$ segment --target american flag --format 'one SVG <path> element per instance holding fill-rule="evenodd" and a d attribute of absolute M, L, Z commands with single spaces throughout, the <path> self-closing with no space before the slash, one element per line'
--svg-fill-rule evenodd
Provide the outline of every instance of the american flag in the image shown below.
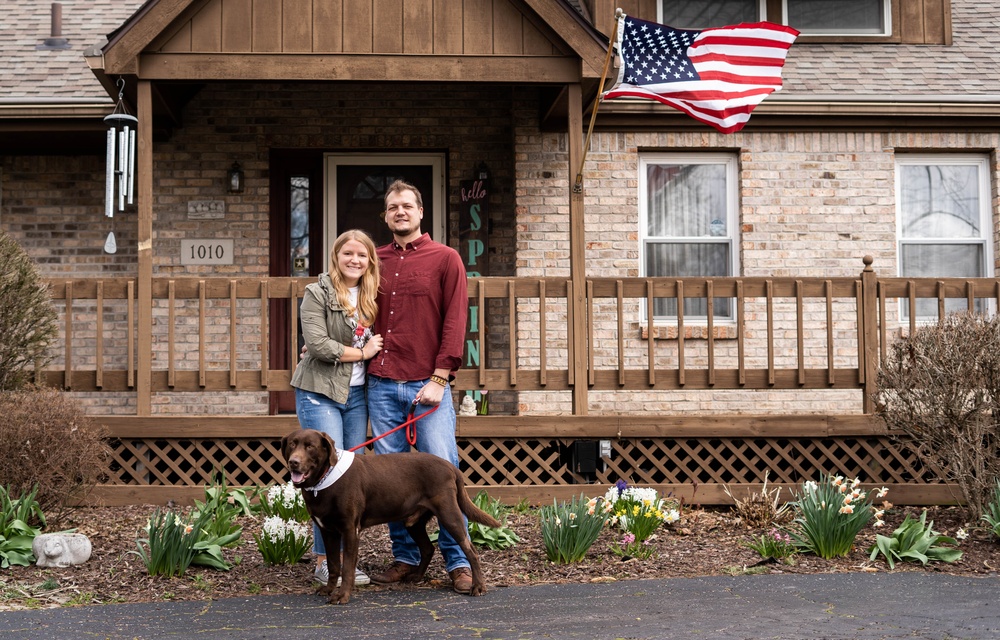
<path fill-rule="evenodd" d="M 616 48 L 621 58 L 617 81 L 602 97 L 605 101 L 626 96 L 653 99 L 676 108 L 724 133 L 733 133 L 743 128 L 755 107 L 768 95 L 782 87 L 781 72 L 788 50 L 799 32 L 791 27 L 767 22 L 748 23 L 702 30 L 684 30 L 623 15 L 619 17 Z"/>

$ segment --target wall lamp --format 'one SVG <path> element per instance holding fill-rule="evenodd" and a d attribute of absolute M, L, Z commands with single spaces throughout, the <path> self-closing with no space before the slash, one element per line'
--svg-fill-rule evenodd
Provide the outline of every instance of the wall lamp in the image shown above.
<path fill-rule="evenodd" d="M 234 162 L 227 172 L 227 177 L 228 193 L 233 194 L 241 194 L 244 192 L 245 184 L 245 174 L 239 162 Z"/>

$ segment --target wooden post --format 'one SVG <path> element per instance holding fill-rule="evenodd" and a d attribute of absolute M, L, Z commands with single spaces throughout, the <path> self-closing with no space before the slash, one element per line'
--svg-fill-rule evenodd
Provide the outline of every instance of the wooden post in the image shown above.
<path fill-rule="evenodd" d="M 147 80 L 139 80 L 137 88 L 138 135 L 137 146 L 137 167 L 136 184 L 138 216 L 137 224 L 138 262 L 137 294 L 138 304 L 138 358 L 136 388 L 137 394 L 137 416 L 151 416 L 152 306 L 152 204 L 153 200 L 152 113 L 151 82 Z"/>
<path fill-rule="evenodd" d="M 878 364 L 879 344 L 879 326 L 877 293 L 878 283 L 877 274 L 872 268 L 873 256 L 864 256 L 863 261 L 865 266 L 861 275 L 863 310 L 863 344 L 859 346 L 859 366 L 865 375 L 862 382 L 863 398 L 863 414 L 870 415 L 874 413 L 874 402 L 873 398 L 876 388 L 876 373 Z"/>
<path fill-rule="evenodd" d="M 584 205 L 584 191 L 582 182 L 575 179 L 583 156 L 583 117 L 582 92 L 580 84 L 572 84 L 567 87 L 568 101 L 568 136 L 570 199 L 569 220 L 569 236 L 571 279 L 573 286 L 573 296 L 569 303 L 573 308 L 574 359 L 569 365 L 574 368 L 573 415 L 588 415 L 587 361 L 588 357 L 586 322 L 586 287 Z"/>

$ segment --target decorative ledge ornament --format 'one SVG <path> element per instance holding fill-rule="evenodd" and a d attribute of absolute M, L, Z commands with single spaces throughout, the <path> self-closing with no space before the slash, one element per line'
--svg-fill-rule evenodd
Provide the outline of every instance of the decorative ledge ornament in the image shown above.
<path fill-rule="evenodd" d="M 106 162 L 105 216 L 112 219 L 112 227 L 104 247 L 107 253 L 115 253 L 117 249 L 113 228 L 113 219 L 116 208 L 118 212 L 124 211 L 126 204 L 132 205 L 134 197 L 134 180 L 136 156 L 135 152 L 137 119 L 127 112 L 123 96 L 125 83 L 124 79 L 119 79 L 117 83 L 119 90 L 118 101 L 112 113 L 105 117 L 104 121 L 107 127 Z"/>
<path fill-rule="evenodd" d="M 460 404 L 459 415 L 464 416 L 475 416 L 477 413 L 476 405 L 471 395 L 464 395 Z"/>

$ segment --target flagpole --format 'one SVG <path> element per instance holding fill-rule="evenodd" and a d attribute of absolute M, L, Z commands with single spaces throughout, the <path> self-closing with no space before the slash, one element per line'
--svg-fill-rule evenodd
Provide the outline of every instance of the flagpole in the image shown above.
<path fill-rule="evenodd" d="M 583 155 L 581 159 L 580 167 L 577 173 L 574 187 L 574 191 L 578 192 L 582 191 L 582 174 L 589 148 L 589 143 L 595 123 L 598 109 L 601 102 L 601 96 L 609 68 L 613 50 L 617 35 L 618 24 L 623 12 L 621 8 L 616 8 L 614 23 L 610 38 L 604 66 L 601 78 L 598 92 L 593 104 L 592 113 L 587 133 L 583 147 Z"/>

